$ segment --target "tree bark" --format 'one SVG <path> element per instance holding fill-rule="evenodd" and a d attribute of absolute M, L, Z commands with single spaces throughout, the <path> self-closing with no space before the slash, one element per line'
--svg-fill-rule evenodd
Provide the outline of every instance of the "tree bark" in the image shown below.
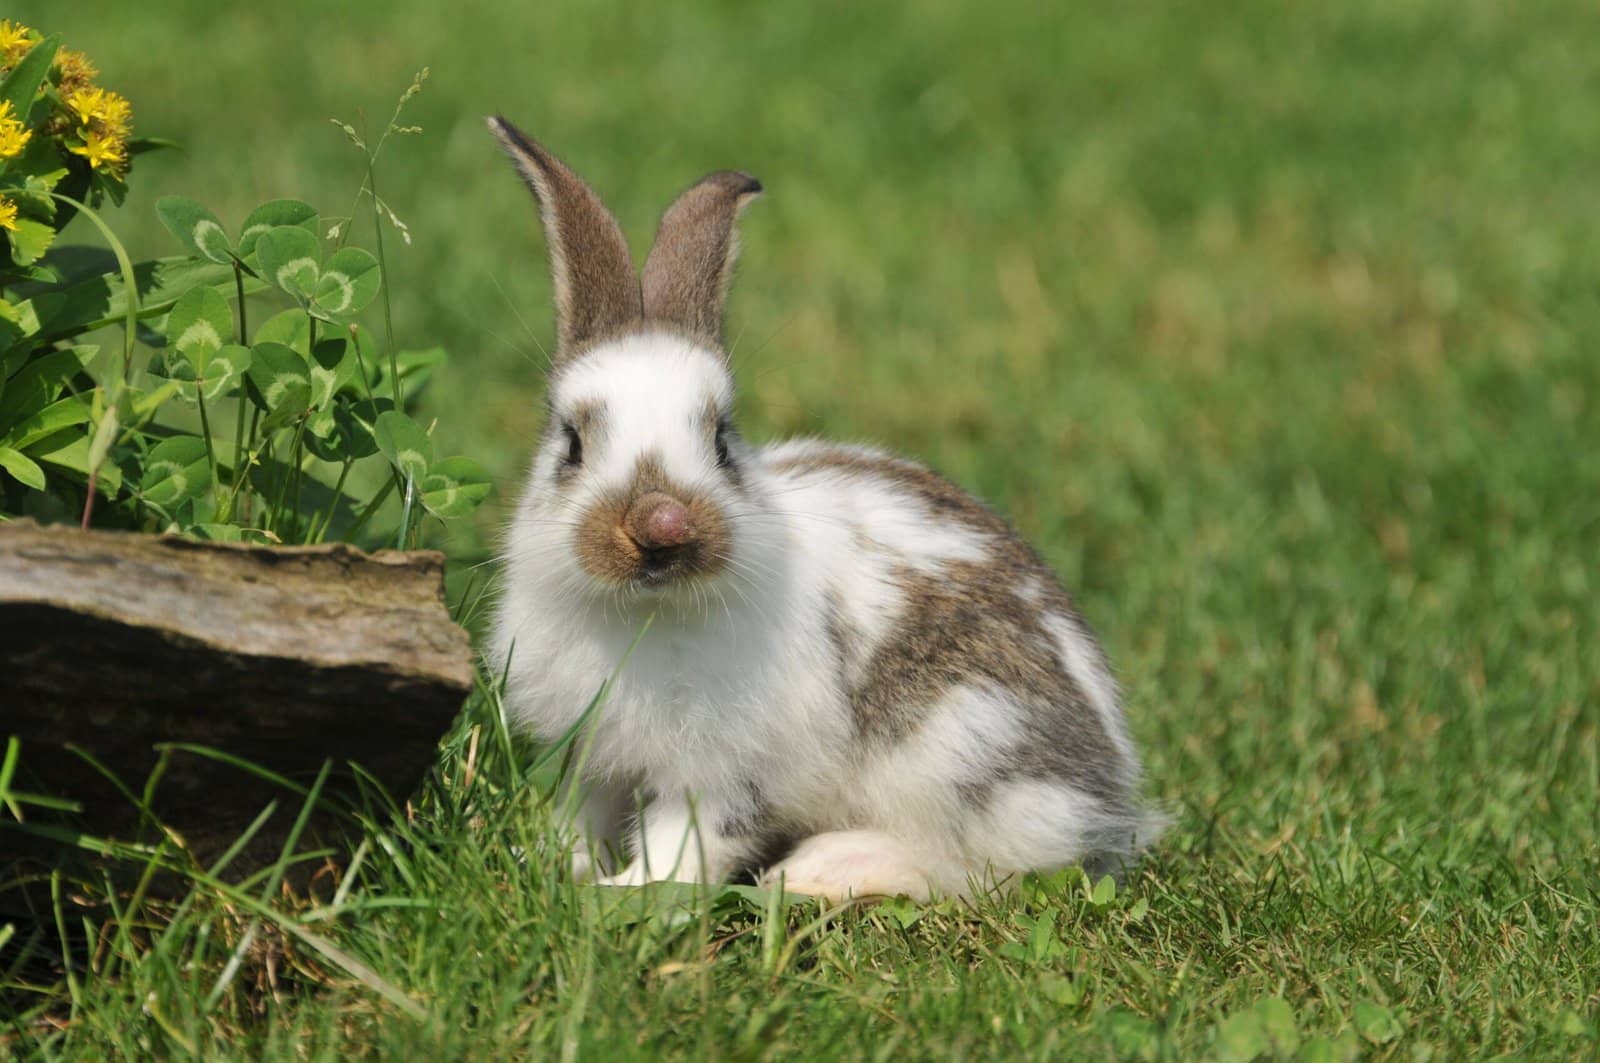
<path fill-rule="evenodd" d="M 12 788 L 70 798 L 83 806 L 72 826 L 95 835 L 128 838 L 151 829 L 148 818 L 74 746 L 107 768 L 137 795 L 169 742 L 205 746 L 248 761 L 299 785 L 309 785 L 327 760 L 334 764 L 333 803 L 357 801 L 354 762 L 401 802 L 423 778 L 473 682 L 473 660 L 467 634 L 450 619 L 443 601 L 443 555 L 433 552 L 367 554 L 344 545 L 279 548 L 92 531 L 20 521 L 0 525 L 0 748 L 8 735 L 21 739 L 21 770 Z M 290 790 L 211 756 L 172 750 L 155 792 L 151 811 L 202 860 L 214 858 L 275 798 L 280 806 L 250 852 L 273 856 L 299 811 L 300 799 Z M 0 865 L 42 851 L 0 813 Z M 337 817 L 320 815 L 312 826 L 324 832 Z"/>

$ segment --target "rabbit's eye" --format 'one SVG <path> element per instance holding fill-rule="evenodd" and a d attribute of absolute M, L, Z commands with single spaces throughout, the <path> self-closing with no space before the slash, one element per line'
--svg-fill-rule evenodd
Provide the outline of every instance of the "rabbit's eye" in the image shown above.
<path fill-rule="evenodd" d="M 562 429 L 567 446 L 567 450 L 563 460 L 566 467 L 576 467 L 582 464 L 583 455 L 581 438 L 575 428 L 569 424 L 563 424 Z"/>
<path fill-rule="evenodd" d="M 732 466 L 732 461 L 727 438 L 730 428 L 726 422 L 719 422 L 714 439 L 715 454 L 719 467 L 726 469 Z"/>

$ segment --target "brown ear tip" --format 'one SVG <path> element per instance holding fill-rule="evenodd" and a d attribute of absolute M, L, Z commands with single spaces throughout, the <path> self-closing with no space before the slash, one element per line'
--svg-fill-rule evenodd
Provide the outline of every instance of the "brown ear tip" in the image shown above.
<path fill-rule="evenodd" d="M 493 135 L 507 148 L 529 156 L 538 157 L 544 154 L 543 149 L 529 136 L 502 115 L 491 115 L 486 117 L 486 124 Z"/>
<path fill-rule="evenodd" d="M 746 172 L 734 170 L 721 170 L 707 175 L 692 188 L 714 191 L 715 195 L 728 197 L 742 204 L 744 200 L 758 196 L 763 193 L 764 189 L 760 181 Z"/>
<path fill-rule="evenodd" d="M 765 191 L 761 182 L 750 174 L 739 171 L 731 171 L 732 175 L 740 182 L 734 191 L 739 197 L 749 196 L 759 196 Z"/>

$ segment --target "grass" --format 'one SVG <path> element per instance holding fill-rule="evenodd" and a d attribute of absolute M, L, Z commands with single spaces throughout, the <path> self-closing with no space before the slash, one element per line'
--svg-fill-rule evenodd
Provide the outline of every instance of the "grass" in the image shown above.
<path fill-rule="evenodd" d="M 761 176 L 770 194 L 744 217 L 744 261 L 730 314 L 749 434 L 867 437 L 929 460 L 1012 516 L 1075 590 L 1119 667 L 1153 795 L 1177 815 L 1164 845 L 1113 899 L 1062 876 L 1001 904 L 822 911 L 733 894 L 614 902 L 553 875 L 527 752 L 501 741 L 486 696 L 469 708 L 409 821 L 386 829 L 337 905 L 273 895 L 270 918 L 207 883 L 183 913 L 141 907 L 110 928 L 115 970 L 25 992 L 8 1051 L 64 1058 L 196 1053 L 213 1056 L 650 1057 L 1252 1056 L 1299 1040 L 1314 1059 L 1362 1049 L 1380 1058 L 1594 1055 L 1600 1035 L 1600 460 L 1600 142 L 1593 130 L 1600 10 L 1577 0 L 1511 5 L 1366 1 L 1292 11 L 1265 2 L 1078 10 L 1024 2 L 747 6 L 709 2 L 604 12 L 567 0 L 473 14 L 433 3 L 237 5 L 21 0 L 13 16 L 68 35 L 134 103 L 141 132 L 177 137 L 189 150 L 142 160 L 117 228 L 138 256 L 173 253 L 150 205 L 168 191 L 198 196 L 230 222 L 269 195 L 297 195 L 337 214 L 359 180 L 359 160 L 326 117 L 381 116 L 418 66 L 433 72 L 411 115 L 426 131 L 385 157 L 385 192 L 415 236 L 391 249 L 396 331 L 407 345 L 445 344 L 455 357 L 429 397 L 445 451 L 473 454 L 509 483 L 535 433 L 549 293 L 531 206 L 482 130 L 480 115 L 500 109 L 568 157 L 609 199 L 640 252 L 670 194 L 707 169 L 733 164 Z M 496 515 L 442 539 L 463 569 L 488 557 Z M 346 965 L 284 929 L 293 925 L 336 949 Z M 0 973 L 25 943 L 0 941 Z"/>

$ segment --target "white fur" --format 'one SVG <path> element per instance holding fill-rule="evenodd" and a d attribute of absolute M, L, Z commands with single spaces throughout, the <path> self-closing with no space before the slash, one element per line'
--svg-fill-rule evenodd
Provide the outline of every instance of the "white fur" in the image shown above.
<path fill-rule="evenodd" d="M 708 464 L 709 454 L 695 426 L 709 399 L 721 405 L 731 397 L 731 383 L 719 357 L 669 333 L 648 333 L 626 337 L 586 355 L 561 374 L 559 388 L 562 400 L 573 405 L 588 402 L 603 403 L 608 431 L 624 436 L 626 446 L 603 446 L 585 458 L 598 484 L 626 484 L 638 455 L 649 451 L 662 457 L 667 473 L 686 483 L 714 482 L 717 478 Z"/>
<path fill-rule="evenodd" d="M 954 800 L 949 786 L 982 782 L 988 766 L 974 752 L 1007 748 L 1021 738 L 1021 725 L 1014 706 L 999 690 L 977 685 L 952 690 L 930 709 L 924 722 L 912 735 L 870 756 L 857 774 L 852 794 L 858 820 L 875 824 L 944 857 L 958 857 L 967 849 L 961 834 L 951 832 L 951 825 L 961 823 L 968 811 Z"/>
<path fill-rule="evenodd" d="M 719 879 L 746 855 L 715 826 L 746 811 L 751 783 L 767 805 L 814 835 L 779 865 L 790 886 L 825 894 L 965 892 L 972 881 L 1072 862 L 1101 824 L 1095 801 L 1057 782 L 1019 783 L 996 794 L 986 811 L 959 807 L 954 785 L 982 780 L 984 752 L 1019 740 L 1021 722 L 1005 691 L 978 683 L 948 692 L 907 740 L 868 749 L 856 734 L 847 691 L 906 608 L 894 569 L 908 567 L 936 576 L 947 563 L 983 561 L 995 545 L 985 534 L 937 518 L 917 496 L 871 473 L 775 470 L 832 445 L 805 439 L 741 455 L 742 492 L 727 482 L 698 424 L 709 401 L 726 402 L 732 385 L 721 357 L 667 333 L 650 333 L 609 344 L 586 354 L 553 377 L 551 399 L 558 416 L 585 401 L 603 405 L 604 438 L 584 443 L 584 467 L 570 488 L 556 489 L 557 452 L 537 454 L 508 536 L 503 594 L 493 624 L 490 660 L 506 677 L 506 706 L 513 721 L 547 741 L 565 733 L 616 669 L 648 619 L 652 625 L 615 679 L 586 736 L 585 801 L 577 829 L 615 841 L 640 789 L 657 796 L 632 829 L 632 864 L 604 882 L 630 884 L 665 877 Z M 643 454 L 657 455 L 672 478 L 707 494 L 725 508 L 732 537 L 732 562 L 711 581 L 650 592 L 605 586 L 582 572 L 572 549 L 573 522 L 589 499 L 626 482 Z M 1064 664 L 1078 680 L 1135 770 L 1110 677 L 1094 644 L 1065 617 L 1052 624 Z M 851 640 L 846 663 L 837 660 L 826 618 L 836 608 Z M 579 871 L 605 869 L 599 848 L 579 851 Z M 859 447 L 851 453 L 877 461 L 885 455 Z"/>
<path fill-rule="evenodd" d="M 981 562 L 988 559 L 992 544 L 988 535 L 952 523 L 939 521 L 922 501 L 882 478 L 839 470 L 801 470 L 784 476 L 785 492 L 797 497 L 781 504 L 794 519 L 817 515 L 833 525 L 832 531 L 818 534 L 818 547 L 849 546 L 870 556 L 879 565 L 904 564 L 925 572 L 934 572 L 946 562 Z M 805 438 L 768 447 L 762 454 L 769 465 L 779 465 L 829 451 L 877 462 L 900 462 L 890 454 L 874 448 L 833 444 Z M 847 532 L 858 540 L 851 544 L 841 532 Z"/>
<path fill-rule="evenodd" d="M 1035 780 L 1016 780 L 999 787 L 982 817 L 984 822 L 979 831 L 992 840 L 987 856 L 993 869 L 1005 872 L 1040 867 L 1059 867 L 1071 862 L 1083 854 L 1105 822 L 1097 801 L 1061 783 Z"/>
<path fill-rule="evenodd" d="M 790 855 L 763 875 L 763 882 L 791 892 L 817 896 L 835 902 L 872 897 L 904 895 L 923 901 L 940 888 L 941 880 L 950 877 L 951 869 L 937 868 L 895 836 L 876 830 L 829 831 L 806 839 Z"/>
<path fill-rule="evenodd" d="M 659 798 L 650 818 L 646 820 L 637 838 L 637 851 L 628 867 L 619 874 L 599 880 L 602 885 L 640 885 L 649 881 L 699 881 L 720 879 L 728 870 L 729 853 L 716 831 L 700 829 L 697 808 L 681 797 Z"/>

